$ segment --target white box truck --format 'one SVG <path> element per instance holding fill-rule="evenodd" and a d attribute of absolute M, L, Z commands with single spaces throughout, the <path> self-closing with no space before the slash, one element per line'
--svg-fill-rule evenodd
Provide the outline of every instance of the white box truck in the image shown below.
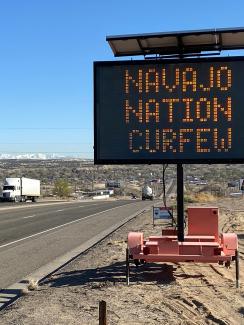
<path fill-rule="evenodd" d="M 142 200 L 144 200 L 148 199 L 153 200 L 153 192 L 152 188 L 147 185 L 143 187 L 142 190 Z"/>
<path fill-rule="evenodd" d="M 35 202 L 38 197 L 40 197 L 40 180 L 33 179 L 21 177 L 19 178 L 6 178 L 3 187 L 2 194 L 2 198 L 0 198 L 4 201 L 23 202 L 27 200 L 32 200 L 32 202 Z"/>

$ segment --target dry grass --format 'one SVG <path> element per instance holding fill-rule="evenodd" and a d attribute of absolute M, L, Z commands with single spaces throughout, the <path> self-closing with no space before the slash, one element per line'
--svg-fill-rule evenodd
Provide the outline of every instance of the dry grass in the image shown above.
<path fill-rule="evenodd" d="M 198 193 L 196 194 L 196 198 L 198 201 L 199 202 L 211 202 L 216 200 L 215 196 L 212 194 L 208 192 L 204 192 L 206 193 Z"/>
<path fill-rule="evenodd" d="M 195 203 L 200 202 L 202 203 L 215 201 L 216 200 L 215 196 L 208 192 L 202 192 L 200 193 L 196 193 L 186 194 L 185 197 L 185 202 L 191 203 Z"/>

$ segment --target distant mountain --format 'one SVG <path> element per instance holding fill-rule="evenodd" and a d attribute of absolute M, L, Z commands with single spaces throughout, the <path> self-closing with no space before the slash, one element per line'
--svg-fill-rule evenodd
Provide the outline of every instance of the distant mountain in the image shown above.
<path fill-rule="evenodd" d="M 48 154 L 40 153 L 29 153 L 17 154 L 1 153 L 0 155 L 0 159 L 21 159 L 19 160 L 28 159 L 35 159 L 39 160 L 54 159 L 77 159 L 86 161 L 87 160 L 93 160 L 91 159 L 82 158 L 78 156 L 68 156 L 52 153 Z"/>

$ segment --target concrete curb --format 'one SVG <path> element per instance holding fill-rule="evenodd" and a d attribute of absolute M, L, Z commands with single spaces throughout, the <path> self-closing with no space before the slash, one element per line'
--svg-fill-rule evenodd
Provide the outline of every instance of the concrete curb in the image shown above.
<path fill-rule="evenodd" d="M 40 268 L 34 272 L 28 275 L 25 279 L 13 284 L 6 289 L 0 290 L 0 310 L 1 310 L 12 304 L 19 298 L 23 295 L 24 292 L 28 291 L 28 286 L 31 280 L 34 283 L 39 283 L 53 273 L 57 271 L 74 260 L 107 237 L 115 231 L 124 225 L 131 220 L 144 212 L 149 211 L 153 204 L 151 204 L 131 215 L 127 217 L 121 221 L 95 236 L 88 241 L 69 252 L 57 258 L 52 262 Z"/>

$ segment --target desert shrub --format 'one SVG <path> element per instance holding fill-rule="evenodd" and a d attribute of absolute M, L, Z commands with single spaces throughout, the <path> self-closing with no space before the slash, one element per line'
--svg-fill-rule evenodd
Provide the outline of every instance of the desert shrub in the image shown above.
<path fill-rule="evenodd" d="M 61 197 L 68 197 L 70 195 L 71 191 L 70 186 L 69 188 L 69 183 L 65 180 L 64 179 L 60 179 L 55 182 L 54 187 L 53 194 L 58 196 Z"/>

